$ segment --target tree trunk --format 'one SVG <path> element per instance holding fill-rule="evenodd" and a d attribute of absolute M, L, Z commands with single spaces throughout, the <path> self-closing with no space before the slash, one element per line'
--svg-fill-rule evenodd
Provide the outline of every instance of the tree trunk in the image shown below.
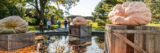
<path fill-rule="evenodd" d="M 47 0 L 40 0 L 40 12 L 41 14 L 40 15 L 42 19 L 40 20 L 43 20 L 43 23 L 46 24 L 45 19 L 44 12 L 45 6 L 47 2 Z"/>
<path fill-rule="evenodd" d="M 44 21 L 44 11 L 45 5 L 47 2 L 47 0 L 35 0 L 35 7 L 38 13 L 38 18 L 39 16 L 40 20 Z M 38 1 L 39 1 L 39 2 L 38 3 Z M 39 5 L 41 6 L 38 6 Z"/>
<path fill-rule="evenodd" d="M 56 2 L 57 8 L 60 9 L 59 4 L 60 3 Z"/>
<path fill-rule="evenodd" d="M 35 6 L 36 10 L 38 13 L 38 19 L 39 17 L 41 21 L 42 20 L 41 13 L 38 7 L 38 0 L 35 0 Z"/>

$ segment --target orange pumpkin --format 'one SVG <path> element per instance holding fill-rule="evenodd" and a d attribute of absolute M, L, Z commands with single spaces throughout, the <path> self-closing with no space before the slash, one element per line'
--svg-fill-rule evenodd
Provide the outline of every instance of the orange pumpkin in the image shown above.
<path fill-rule="evenodd" d="M 151 14 L 152 16 L 150 9 L 146 7 L 145 3 L 143 2 L 124 2 L 126 3 L 115 5 L 117 6 L 113 7 L 113 10 L 109 13 L 108 17 L 109 16 L 110 23 L 111 21 L 113 24 L 117 24 L 130 25 L 143 25 L 148 24 L 151 20 Z"/>
<path fill-rule="evenodd" d="M 73 19 L 73 25 L 79 26 L 80 25 L 87 25 L 87 22 L 85 18 L 81 17 L 77 17 Z"/>

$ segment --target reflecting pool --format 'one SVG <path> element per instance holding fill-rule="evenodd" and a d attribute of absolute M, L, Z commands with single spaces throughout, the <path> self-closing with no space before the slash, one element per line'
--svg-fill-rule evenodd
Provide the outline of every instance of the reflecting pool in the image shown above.
<path fill-rule="evenodd" d="M 0 53 L 104 53 L 104 36 L 102 35 L 96 35 L 85 37 L 81 38 L 83 37 L 76 37 L 64 35 L 36 35 L 35 40 L 36 40 L 34 45 L 29 46 L 22 48 L 10 51 L 0 51 Z"/>
<path fill-rule="evenodd" d="M 37 40 L 36 42 L 37 46 L 36 44 L 36 50 L 41 52 L 44 53 L 104 53 L 104 37 L 102 36 L 94 36 L 82 37 L 84 38 L 80 37 L 67 36 L 63 35 L 47 35 L 49 36 L 44 36 L 44 38 L 42 39 Z"/>

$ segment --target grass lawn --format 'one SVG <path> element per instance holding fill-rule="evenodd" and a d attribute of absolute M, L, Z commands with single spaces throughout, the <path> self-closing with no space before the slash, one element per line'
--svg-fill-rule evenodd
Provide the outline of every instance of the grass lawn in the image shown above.
<path fill-rule="evenodd" d="M 97 24 L 93 23 L 92 27 L 94 28 L 92 29 L 104 31 L 104 29 L 105 31 L 104 26 L 97 26 Z M 39 31 L 39 25 L 35 26 L 30 26 L 28 27 L 29 31 Z M 59 25 L 51 25 L 51 29 L 53 29 L 53 30 L 59 27 L 57 26 Z M 160 24 L 148 24 L 148 26 L 159 26 L 160 28 Z M 45 31 L 47 28 L 47 26 L 44 26 Z"/>
<path fill-rule="evenodd" d="M 104 26 L 99 26 L 97 27 L 92 27 L 96 30 L 100 30 L 104 31 L 105 30 Z M 156 26 L 160 27 L 160 24 L 148 24 L 148 26 Z"/>
<path fill-rule="evenodd" d="M 160 28 L 160 24 L 147 24 L 150 26 L 159 26 Z"/>
<path fill-rule="evenodd" d="M 93 27 L 93 29 L 98 30 L 104 31 L 105 30 L 104 26 L 99 26 L 97 27 Z"/>
<path fill-rule="evenodd" d="M 106 29 L 102 28 L 97 28 L 99 27 L 93 29 L 103 31 Z"/>
<path fill-rule="evenodd" d="M 39 29 L 39 25 L 35 25 L 37 26 L 28 26 L 28 30 L 31 31 L 39 31 L 40 27 Z M 51 25 L 51 29 L 53 29 L 53 30 L 59 27 L 57 26 L 59 25 Z M 45 29 L 43 30 L 47 30 L 47 26 L 42 27 Z"/>

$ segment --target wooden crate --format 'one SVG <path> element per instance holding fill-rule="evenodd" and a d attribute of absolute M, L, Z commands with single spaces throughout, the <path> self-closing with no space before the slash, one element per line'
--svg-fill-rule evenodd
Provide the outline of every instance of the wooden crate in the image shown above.
<path fill-rule="evenodd" d="M 20 34 L 0 34 L 0 50 L 5 50 L 9 51 L 15 49 L 21 48 L 34 44 L 34 40 L 35 36 L 33 33 L 22 33 Z"/>
<path fill-rule="evenodd" d="M 131 26 L 121 25 L 117 25 L 107 24 L 105 28 L 106 32 L 105 35 L 105 47 L 106 53 L 160 53 L 159 47 L 160 49 L 159 43 L 160 45 L 160 27 L 148 26 L 140 25 L 142 26 Z"/>
<path fill-rule="evenodd" d="M 92 32 L 92 27 L 91 26 L 83 25 L 79 26 L 75 26 L 71 25 L 69 28 L 69 30 L 70 34 L 74 36 L 78 36 L 83 37 L 90 36 Z"/>

